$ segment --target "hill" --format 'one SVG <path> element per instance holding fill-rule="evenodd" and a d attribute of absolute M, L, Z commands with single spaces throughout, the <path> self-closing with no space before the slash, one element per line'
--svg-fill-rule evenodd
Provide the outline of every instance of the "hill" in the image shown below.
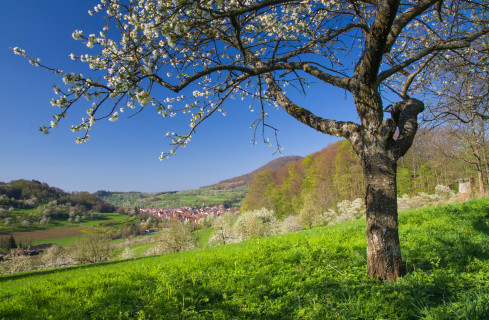
<path fill-rule="evenodd" d="M 233 189 L 240 188 L 244 186 L 249 186 L 254 177 L 258 174 L 263 172 L 267 170 L 276 171 L 289 164 L 289 163 L 298 161 L 304 158 L 303 157 L 297 156 L 284 156 L 273 160 L 253 171 L 249 173 L 243 175 L 228 179 L 222 181 L 214 185 L 210 186 L 216 189 Z"/>
<path fill-rule="evenodd" d="M 266 170 L 255 175 L 250 185 L 249 191 L 243 205 L 243 210 L 251 210 L 265 207 L 276 212 L 280 216 L 284 217 L 292 214 L 296 215 L 305 209 L 323 213 L 340 201 L 346 199 L 351 200 L 362 197 L 364 193 L 363 182 L 363 175 L 360 162 L 350 144 L 344 139 L 328 146 L 320 151 L 310 154 L 293 162 L 288 162 L 276 171 Z"/>
<path fill-rule="evenodd" d="M 52 187 L 44 183 L 34 180 L 30 181 L 21 179 L 12 181 L 8 183 L 0 182 L 0 234 L 9 234 L 15 231 L 26 231 L 50 228 L 75 227 L 80 223 L 101 218 L 101 213 L 112 213 L 118 210 L 115 206 L 106 202 L 97 196 L 86 192 L 68 193 L 58 188 Z"/>
<path fill-rule="evenodd" d="M 216 184 L 192 190 L 160 192 L 156 193 L 128 192 L 119 192 L 99 191 L 95 193 L 100 196 L 105 200 L 113 205 L 127 207 L 131 208 L 135 207 L 148 208 L 175 208 L 187 206 L 192 207 L 199 207 L 204 204 L 208 206 L 213 206 L 221 204 L 225 204 L 233 206 L 237 206 L 244 200 L 251 182 L 256 175 L 267 170 L 275 171 L 279 170 L 288 164 L 302 159 L 302 157 L 296 156 L 284 156 L 271 161 L 259 168 L 249 173 L 236 177 L 222 181 Z"/>
<path fill-rule="evenodd" d="M 384 283 L 368 278 L 365 271 L 365 219 L 268 238 L 260 238 L 236 244 L 141 259 L 6 276 L 0 276 L 0 318 L 11 319 L 114 319 L 118 318 L 157 319 L 483 319 L 489 319 L 489 199 L 482 199 L 460 204 L 400 212 L 400 234 L 403 257 L 406 261 L 407 275 L 392 283 Z"/>

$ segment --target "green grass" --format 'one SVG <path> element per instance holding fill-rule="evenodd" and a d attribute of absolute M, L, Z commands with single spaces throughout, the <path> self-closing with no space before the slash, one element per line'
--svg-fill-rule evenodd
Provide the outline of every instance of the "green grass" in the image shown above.
<path fill-rule="evenodd" d="M 79 236 L 74 236 L 70 237 L 67 237 L 59 238 L 44 240 L 33 241 L 32 243 L 33 245 L 48 244 L 52 243 L 53 244 L 57 244 L 58 246 L 65 247 L 73 244 L 81 237 Z"/>
<path fill-rule="evenodd" d="M 215 230 L 212 228 L 205 228 L 207 229 L 203 229 L 197 230 L 192 233 L 193 235 L 197 240 L 197 244 L 200 248 L 204 248 L 208 246 L 209 240 L 210 238 L 213 234 Z"/>
<path fill-rule="evenodd" d="M 218 205 L 227 200 L 233 200 L 234 207 L 243 201 L 249 188 L 245 187 L 231 190 L 216 190 L 210 187 L 206 187 L 193 190 L 179 191 L 175 193 L 115 193 L 102 199 L 114 205 L 132 208 L 136 207 L 147 208 L 176 208 L 186 206 L 197 207 L 201 207 L 204 202 L 208 206 Z"/>
<path fill-rule="evenodd" d="M 12 232 L 25 231 L 33 231 L 43 229 L 48 229 L 77 227 L 81 223 L 72 223 L 67 221 L 67 218 L 51 218 L 48 224 L 42 225 L 36 225 L 32 224 L 28 226 L 22 226 L 19 221 L 17 224 L 10 226 L 1 226 L 0 233 L 5 234 Z M 134 218 L 127 215 L 116 213 L 100 213 L 101 217 L 82 222 L 83 226 L 91 227 L 100 226 L 109 226 L 121 224 L 134 220 Z M 28 217 L 29 214 L 36 213 L 41 216 L 42 216 L 37 209 L 17 209 L 12 212 L 12 216 L 16 216 L 21 217 L 20 221 Z"/>
<path fill-rule="evenodd" d="M 410 211 L 400 213 L 400 233 L 403 256 L 409 273 L 394 283 L 380 282 L 366 276 L 365 220 L 361 220 L 333 226 L 322 227 L 271 238 L 257 239 L 227 246 L 207 248 L 169 255 L 55 270 L 34 272 L 0 277 L 0 319 L 251 319 L 489 319 L 489 199 L 483 199 L 461 204 Z"/>
<path fill-rule="evenodd" d="M 134 218 L 127 215 L 125 215 L 117 213 L 101 213 L 102 216 L 99 218 L 83 222 L 82 225 L 85 226 L 91 227 L 100 226 L 109 226 L 126 223 L 126 222 L 134 220 Z"/>

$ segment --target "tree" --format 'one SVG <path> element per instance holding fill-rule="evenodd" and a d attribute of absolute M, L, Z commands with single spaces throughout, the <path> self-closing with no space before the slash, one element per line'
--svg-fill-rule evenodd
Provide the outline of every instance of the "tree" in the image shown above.
<path fill-rule="evenodd" d="M 81 264 L 94 263 L 106 261 L 109 259 L 112 253 L 112 246 L 110 242 L 110 238 L 106 234 L 102 233 L 89 232 L 86 236 L 80 237 L 75 244 L 71 247 L 72 258 L 76 261 Z"/>
<path fill-rule="evenodd" d="M 174 116 L 180 112 L 191 115 L 189 132 L 167 134 L 172 140 L 172 150 L 162 154 L 161 159 L 173 155 L 176 149 L 187 144 L 198 126 L 212 115 L 225 112 L 225 101 L 237 96 L 258 100 L 259 117 L 251 127 L 276 130 L 267 123 L 269 106 L 281 107 L 292 117 L 318 131 L 345 138 L 350 142 L 361 161 L 365 179 L 367 228 L 367 273 L 378 279 L 393 280 L 403 274 L 398 232 L 396 192 L 396 162 L 410 148 L 418 127 L 417 117 L 424 109 L 424 104 L 409 95 L 412 82 L 444 51 L 470 47 L 475 40 L 487 36 L 487 1 L 439 0 L 400 1 L 396 0 L 322 1 L 271 0 L 253 1 L 199 1 L 103 0 L 93 10 L 106 12 L 107 24 L 99 34 L 86 35 L 80 30 L 73 31 L 73 37 L 84 42 L 90 48 L 99 48 L 97 55 L 71 55 L 72 59 L 88 63 L 91 68 L 104 74 L 103 79 L 65 72 L 42 65 L 39 59 L 29 58 L 32 64 L 44 67 L 62 76 L 67 89 L 54 88 L 58 96 L 50 102 L 61 109 L 48 127 L 42 126 L 41 131 L 46 133 L 68 115 L 71 109 L 83 99 L 90 101 L 91 105 L 81 123 L 72 126 L 72 131 L 83 133 L 76 141 L 81 143 L 89 140 L 88 132 L 100 118 L 117 121 L 120 112 L 129 109 L 141 110 L 151 104 L 161 116 Z M 360 123 L 332 120 L 317 115 L 293 102 L 282 86 L 295 86 L 304 94 L 309 83 L 316 81 L 343 89 L 352 95 Z M 387 88 L 397 91 L 401 100 L 385 109 L 380 91 Z M 165 98 L 158 86 L 176 93 Z M 23 49 L 13 48 L 15 53 L 27 56 Z M 383 119 L 386 111 L 390 111 L 391 117 Z M 327 117 L 326 107 L 321 112 Z"/>
<path fill-rule="evenodd" d="M 489 120 L 489 84 L 487 80 L 489 75 L 489 44 L 486 39 L 482 38 L 479 45 L 475 48 L 467 48 L 463 52 L 457 51 L 445 55 L 446 63 L 441 64 L 434 69 L 439 80 L 428 85 L 424 83 L 417 84 L 423 88 L 419 89 L 429 98 L 429 112 L 426 113 L 425 120 L 433 126 L 444 126 L 452 139 L 462 146 L 465 152 L 459 152 L 456 156 L 453 152 L 449 155 L 454 158 L 458 158 L 470 165 L 475 167 L 477 172 L 480 193 L 484 194 L 487 187 L 489 176 L 489 165 L 487 151 L 487 120 Z"/>
<path fill-rule="evenodd" d="M 167 220 L 166 223 L 166 228 L 164 228 L 158 240 L 161 246 L 161 253 L 171 253 L 178 252 L 190 249 L 195 247 L 195 240 L 192 236 L 190 227 L 186 225 L 180 221 L 176 220 Z"/>
<path fill-rule="evenodd" d="M 10 236 L 7 243 L 7 249 L 13 249 L 17 248 L 17 245 L 13 235 L 10 235 Z"/>

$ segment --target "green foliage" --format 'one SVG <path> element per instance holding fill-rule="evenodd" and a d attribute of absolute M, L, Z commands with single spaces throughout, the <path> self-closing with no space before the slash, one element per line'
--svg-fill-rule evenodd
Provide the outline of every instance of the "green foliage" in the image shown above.
<path fill-rule="evenodd" d="M 17 247 L 17 245 L 15 239 L 13 235 L 9 235 L 11 236 L 7 238 L 1 238 L 0 241 L 0 253 L 5 252 L 9 252 L 11 248 L 12 249 L 18 248 Z"/>
<path fill-rule="evenodd" d="M 51 187 L 47 184 L 35 180 L 29 181 L 21 179 L 12 181 L 8 183 L 0 182 L 0 207 L 8 208 L 10 207 L 22 209 L 26 209 L 33 208 L 40 204 L 46 204 L 54 202 L 57 204 L 69 204 L 73 206 L 82 206 L 87 210 L 91 210 L 97 212 L 115 212 L 115 206 L 108 204 L 96 195 L 85 192 L 67 193 L 58 188 Z"/>
<path fill-rule="evenodd" d="M 195 246 L 196 239 L 192 237 L 191 230 L 190 226 L 178 220 L 169 220 L 165 222 L 165 226 L 161 232 L 161 235 L 157 238 L 158 245 L 154 248 L 153 253 L 154 254 L 173 253 L 193 249 Z"/>
<path fill-rule="evenodd" d="M 363 179 L 358 179 L 362 177 L 362 169 L 358 158 L 351 145 L 346 139 L 338 143 L 338 152 L 335 157 L 334 166 L 333 185 L 336 190 L 338 199 L 342 200 L 347 199 L 353 199 L 362 195 L 363 193 Z"/>
<path fill-rule="evenodd" d="M 94 231 L 89 232 L 84 236 L 79 238 L 79 240 L 72 246 L 71 250 L 73 255 L 73 259 L 77 262 L 81 264 L 94 263 L 98 262 L 107 261 L 111 257 L 112 247 L 110 243 L 110 238 L 100 230 L 98 232 Z"/>
<path fill-rule="evenodd" d="M 363 195 L 363 176 L 359 160 L 348 141 L 344 140 L 333 144 L 318 152 L 309 155 L 300 161 L 290 163 L 276 172 L 269 171 L 256 175 L 251 185 L 243 206 L 242 211 L 265 208 L 275 211 L 279 218 L 302 213 L 305 220 L 311 221 L 312 217 L 326 211 L 341 200 L 358 198 Z"/>
<path fill-rule="evenodd" d="M 167 255 L 57 270 L 0 276 L 0 318 L 17 319 L 134 319 L 352 319 L 489 319 L 489 199 L 459 204 L 400 212 L 400 235 L 404 260 L 407 267 L 407 275 L 392 283 L 373 280 L 366 275 L 364 220 L 316 228 L 268 238 L 258 238 L 236 244 L 202 249 Z"/>

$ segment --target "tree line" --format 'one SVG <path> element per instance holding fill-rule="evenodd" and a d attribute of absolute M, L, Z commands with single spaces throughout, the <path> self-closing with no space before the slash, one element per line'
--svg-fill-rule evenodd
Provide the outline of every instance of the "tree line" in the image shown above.
<path fill-rule="evenodd" d="M 11 208 L 25 209 L 34 208 L 40 204 L 46 204 L 54 201 L 58 204 L 76 206 L 84 211 L 90 211 L 111 213 L 116 211 L 117 207 L 106 202 L 96 195 L 85 192 L 78 192 L 68 193 L 58 188 L 49 186 L 48 184 L 34 180 L 29 181 L 23 179 L 19 179 L 8 183 L 0 182 L 0 206 L 6 209 Z"/>
<path fill-rule="evenodd" d="M 341 140 L 328 146 L 322 150 L 307 156 L 303 159 L 289 164 L 276 171 L 268 170 L 255 176 L 243 204 L 242 211 L 264 208 L 275 211 L 278 217 L 285 217 L 291 215 L 299 215 L 305 211 L 325 212 L 334 207 L 341 201 L 362 198 L 365 193 L 361 163 L 348 140 Z M 444 185 L 457 192 L 459 179 L 466 178 L 474 181 L 473 188 L 481 195 L 488 189 L 489 168 L 486 136 L 471 140 L 471 131 L 459 130 L 452 126 L 443 126 L 438 128 L 422 129 L 410 150 L 399 160 L 397 168 L 397 196 L 414 196 L 420 193 L 433 193 L 437 185 Z M 474 148 L 475 143 L 479 143 L 479 149 Z"/>

